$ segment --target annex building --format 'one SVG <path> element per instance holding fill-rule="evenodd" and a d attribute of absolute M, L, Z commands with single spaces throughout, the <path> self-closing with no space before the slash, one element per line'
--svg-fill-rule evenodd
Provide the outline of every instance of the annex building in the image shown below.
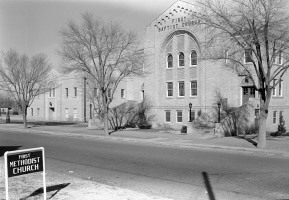
<path fill-rule="evenodd" d="M 147 58 L 148 62 L 145 66 L 145 71 L 149 72 L 148 75 L 142 78 L 128 78 L 121 83 L 115 94 L 112 106 L 118 105 L 127 101 L 134 101 L 138 102 L 143 99 L 143 95 L 148 96 L 153 105 L 152 113 L 155 117 L 153 124 L 154 127 L 170 127 L 178 129 L 187 124 L 189 120 L 189 104 L 191 103 L 191 113 L 192 119 L 195 119 L 199 113 L 208 113 L 209 115 L 215 112 L 216 104 L 216 93 L 221 94 L 226 103 L 232 107 L 239 107 L 251 101 L 253 105 L 251 117 L 253 122 L 258 116 L 259 100 L 258 95 L 249 79 L 244 76 L 239 76 L 223 67 L 223 61 L 216 62 L 198 59 L 200 54 L 206 50 L 202 48 L 202 41 L 205 39 L 206 33 L 202 32 L 198 20 L 190 18 L 190 13 L 194 12 L 194 5 L 180 0 L 172 5 L 145 28 L 146 33 L 146 37 L 144 41 L 144 53 Z M 87 96 L 84 79 L 79 76 L 71 74 L 64 75 L 54 71 L 59 80 L 57 87 L 35 99 L 34 103 L 28 110 L 28 116 L 48 120 L 71 120 L 86 121 L 93 116 L 92 104 Z M 283 81 L 274 90 L 270 104 L 269 113 L 267 124 L 268 130 L 275 131 L 279 123 L 279 116 L 282 114 L 286 122 L 287 129 L 289 129 L 289 75 L 287 71 Z M 283 62 L 281 56 L 276 64 Z"/>

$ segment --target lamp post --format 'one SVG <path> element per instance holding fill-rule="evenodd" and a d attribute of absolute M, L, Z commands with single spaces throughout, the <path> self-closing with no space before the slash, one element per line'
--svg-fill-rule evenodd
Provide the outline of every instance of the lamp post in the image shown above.
<path fill-rule="evenodd" d="M 192 122 L 191 113 L 192 103 L 189 103 L 189 110 L 190 108 L 189 113 L 189 122 Z"/>
<path fill-rule="evenodd" d="M 219 101 L 217 105 L 218 105 L 218 123 L 220 123 L 220 113 L 221 103 Z"/>

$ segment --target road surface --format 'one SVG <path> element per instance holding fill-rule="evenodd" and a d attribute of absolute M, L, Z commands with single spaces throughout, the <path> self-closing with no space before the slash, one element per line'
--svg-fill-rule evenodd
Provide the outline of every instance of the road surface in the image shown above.
<path fill-rule="evenodd" d="M 0 149 L 6 146 L 10 146 L 11 150 L 15 148 L 23 149 L 43 146 L 45 148 L 47 169 L 63 173 L 68 173 L 68 171 L 74 171 L 71 175 L 83 178 L 91 177 L 91 180 L 110 185 L 118 186 L 142 192 L 181 200 L 200 199 L 209 195 L 206 193 L 212 194 L 211 199 L 256 199 L 289 199 L 289 157 L 266 155 L 259 155 L 255 153 L 250 153 L 225 150 L 171 147 L 151 144 L 142 144 L 134 142 L 115 141 L 109 140 L 99 140 L 49 135 L 11 131 L 0 129 Z"/>

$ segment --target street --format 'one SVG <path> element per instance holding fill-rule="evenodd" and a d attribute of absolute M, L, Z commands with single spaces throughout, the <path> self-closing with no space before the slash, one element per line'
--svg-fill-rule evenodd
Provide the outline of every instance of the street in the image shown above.
<path fill-rule="evenodd" d="M 20 149 L 31 148 L 43 146 L 45 149 L 47 170 L 54 171 L 61 173 L 68 173 L 68 171 L 74 171 L 70 175 L 86 179 L 90 176 L 92 180 L 106 184 L 127 188 L 145 193 L 149 193 L 180 200 L 195 199 L 199 196 L 209 196 L 206 194 L 212 192 L 216 199 L 224 199 L 221 197 L 228 197 L 228 199 L 289 199 L 289 194 L 288 190 L 289 186 L 289 157 L 282 156 L 262 155 L 258 154 L 225 150 L 189 148 L 182 148 L 134 143 L 104 140 L 98 140 L 50 135 L 27 133 L 12 131 L 6 131 L 0 130 L 0 147 L 7 146 L 14 146 Z"/>

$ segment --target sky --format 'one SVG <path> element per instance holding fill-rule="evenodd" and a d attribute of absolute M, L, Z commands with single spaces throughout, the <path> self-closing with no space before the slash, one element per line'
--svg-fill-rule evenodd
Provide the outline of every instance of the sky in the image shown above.
<path fill-rule="evenodd" d="M 159 15 L 173 4 L 177 0 L 57 0 L 0 0 L 0 51 L 5 52 L 11 48 L 16 49 L 19 53 L 23 53 L 30 56 L 40 53 L 45 53 L 54 68 L 58 68 L 61 59 L 57 54 L 57 50 L 61 41 L 59 34 L 60 30 L 64 27 L 69 20 L 73 20 L 77 21 L 81 19 L 81 14 L 86 12 L 93 13 L 95 17 L 99 17 L 105 20 L 112 20 L 121 23 L 124 27 L 137 33 L 142 41 L 145 34 L 144 30 L 146 25 L 153 21 Z"/>

